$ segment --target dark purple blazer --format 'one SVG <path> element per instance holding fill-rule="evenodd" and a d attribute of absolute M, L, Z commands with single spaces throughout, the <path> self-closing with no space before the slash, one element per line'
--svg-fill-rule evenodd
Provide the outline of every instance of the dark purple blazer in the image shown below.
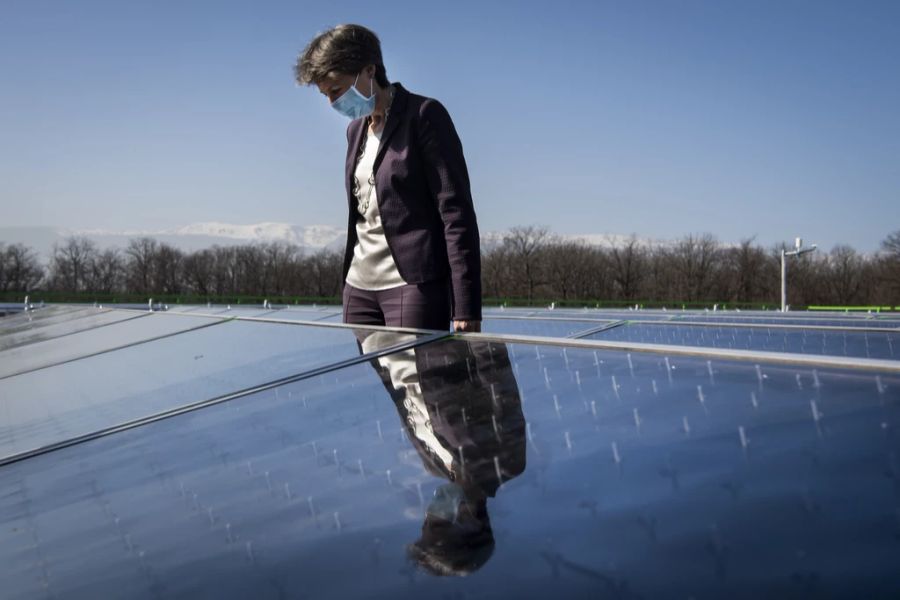
<path fill-rule="evenodd" d="M 462 146 L 449 114 L 438 101 L 408 92 L 396 82 L 396 90 L 374 163 L 377 201 L 385 236 L 400 275 L 410 284 L 449 278 L 451 290 L 451 318 L 459 320 L 481 320 L 481 278 L 480 239 Z M 356 234 L 357 202 L 352 192 L 353 176 L 366 127 L 366 118 L 351 121 L 347 131 L 348 143 L 345 179 L 349 209 L 348 230 L 342 277 L 342 288 L 350 267 L 357 238 Z"/>

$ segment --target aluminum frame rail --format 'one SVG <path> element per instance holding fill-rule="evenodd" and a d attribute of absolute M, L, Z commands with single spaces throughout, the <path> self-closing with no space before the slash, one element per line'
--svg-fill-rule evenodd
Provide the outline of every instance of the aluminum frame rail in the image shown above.
<path fill-rule="evenodd" d="M 480 333 L 455 333 L 451 335 L 464 339 L 471 338 L 511 343 L 542 344 L 581 348 L 615 350 L 736 360 L 766 362 L 782 364 L 831 367 L 892 372 L 900 372 L 900 361 L 877 359 L 842 357 L 826 355 L 793 354 L 785 352 L 776 352 L 724 349 L 694 346 L 682 346 L 633 342 L 619 342 L 583 339 L 579 338 L 557 338 L 523 335 Z"/>

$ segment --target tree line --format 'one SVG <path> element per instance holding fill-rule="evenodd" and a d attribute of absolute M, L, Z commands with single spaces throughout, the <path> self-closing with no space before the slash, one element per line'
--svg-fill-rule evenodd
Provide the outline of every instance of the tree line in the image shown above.
<path fill-rule="evenodd" d="M 594 299 L 617 301 L 622 304 L 701 305 L 721 304 L 778 306 L 780 302 L 781 249 L 792 250 L 793 244 L 780 243 L 767 248 L 748 238 L 735 245 L 723 244 L 710 234 L 691 234 L 669 243 L 645 243 L 634 236 L 615 245 L 599 246 L 563 240 L 541 227 L 529 226 L 512 228 L 496 248 L 484 255 L 482 278 L 486 296 L 516 296 L 528 299 L 554 299 L 562 302 Z M 884 238 L 878 253 L 863 254 L 846 245 L 837 245 L 829 251 L 819 251 L 787 259 L 788 303 L 797 306 L 824 305 L 840 306 L 863 305 L 896 306 L 900 303 L 900 234 L 900 229 Z"/>
<path fill-rule="evenodd" d="M 562 239 L 541 226 L 514 227 L 482 252 L 482 285 L 486 300 L 528 303 L 652 305 L 777 305 L 780 291 L 780 251 L 786 244 L 765 247 L 748 238 L 735 245 L 721 243 L 711 234 L 690 234 L 670 243 L 648 244 L 633 236 L 616 245 L 600 246 Z M 326 250 L 310 253 L 286 242 L 222 246 L 187 252 L 149 237 L 131 239 L 125 248 L 100 248 L 88 238 L 75 236 L 57 244 L 45 265 L 34 250 L 22 244 L 0 244 L 0 290 L 8 299 L 11 294 L 41 292 L 110 299 L 117 296 L 142 297 L 205 298 L 214 301 L 235 298 L 318 298 L 339 301 L 342 252 Z M 789 303 L 795 306 L 820 305 L 900 305 L 900 229 L 885 238 L 878 253 L 864 255 L 845 245 L 788 259 Z"/>

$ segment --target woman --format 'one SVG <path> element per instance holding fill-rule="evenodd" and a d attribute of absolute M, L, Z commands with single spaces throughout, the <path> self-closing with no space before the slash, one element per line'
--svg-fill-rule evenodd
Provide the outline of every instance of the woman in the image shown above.
<path fill-rule="evenodd" d="M 349 206 L 348 233 L 342 275 L 344 322 L 349 323 L 448 330 L 451 319 L 454 331 L 481 331 L 480 239 L 462 147 L 448 112 L 438 101 L 408 92 L 400 83 L 389 83 L 382 60 L 379 38 L 371 31 L 359 25 L 340 25 L 315 37 L 299 56 L 295 71 L 300 84 L 317 86 L 337 111 L 352 119 L 347 131 L 348 145 L 345 180 Z"/>

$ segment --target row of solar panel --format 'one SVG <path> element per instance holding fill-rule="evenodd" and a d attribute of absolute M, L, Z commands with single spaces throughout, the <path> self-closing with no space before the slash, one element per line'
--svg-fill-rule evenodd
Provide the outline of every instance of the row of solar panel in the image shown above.
<path fill-rule="evenodd" d="M 484 313 L 487 318 L 493 319 L 564 320 L 581 322 L 642 321 L 665 322 L 696 322 L 743 325 L 750 324 L 796 325 L 811 327 L 874 328 L 900 329 L 900 316 L 886 314 L 865 316 L 803 313 L 738 313 L 706 312 L 676 313 L 672 311 L 625 311 L 508 309 L 485 307 Z M 341 320 L 341 306 L 295 306 L 276 308 L 275 307 L 246 306 L 174 306 L 166 309 L 172 312 L 214 314 L 225 316 L 277 316 L 288 319 L 324 320 L 334 322 Z M 5 326 L 2 321 L 33 320 L 35 314 L 66 310 L 84 310 L 92 307 L 84 305 L 55 305 L 26 313 L 20 313 L 16 319 L 5 319 L 0 322 L 0 332 Z M 112 305 L 105 308 L 120 308 Z M 141 310 L 132 306 L 131 310 Z"/>
<path fill-rule="evenodd" d="M 0 368 L 17 365 L 0 380 L 0 447 L 5 456 L 80 437 L 78 442 L 0 466 L 0 576 L 6 597 L 146 597 L 442 596 L 575 595 L 720 597 L 748 591 L 786 595 L 878 596 L 896 589 L 898 549 L 896 434 L 900 421 L 900 377 L 896 372 L 807 367 L 549 345 L 417 336 L 413 334 L 169 314 L 57 311 L 39 316 L 49 328 L 89 318 L 93 328 L 19 344 L 1 352 Z M 421 572 L 463 575 L 479 569 L 479 578 L 422 578 Z M 342 361 L 353 363 L 334 370 L 315 371 Z"/>
<path fill-rule="evenodd" d="M 552 317 L 513 317 L 494 311 L 487 311 L 483 323 L 483 331 L 498 334 L 580 338 L 614 341 L 681 345 L 716 348 L 758 350 L 880 359 L 895 359 L 900 357 L 900 329 L 886 326 L 896 322 L 883 320 L 877 328 L 859 324 L 874 321 L 858 319 L 855 326 L 815 324 L 797 325 L 789 318 L 790 323 L 720 323 L 708 320 L 702 322 L 645 320 L 639 321 Z M 96 327 L 148 316 L 148 312 L 100 309 L 89 307 L 53 307 L 9 317 L 7 323 L 0 323 L 0 352 L 64 335 L 69 335 Z M 200 319 L 237 317 L 327 323 L 341 322 L 341 314 L 331 307 L 298 309 L 226 308 L 191 307 L 170 310 L 169 314 L 190 315 Z M 34 368 L 28 365 L 22 367 L 18 361 L 10 360 L 5 368 L 5 374 Z M 117 327 L 109 332 L 112 338 L 125 328 Z M 144 324 L 157 332 L 155 322 Z"/>
<path fill-rule="evenodd" d="M 0 341 L 0 409 L 4 418 L 0 430 L 0 461 L 191 404 L 238 393 L 349 360 L 359 355 L 358 331 L 346 328 L 304 325 L 287 319 L 279 322 L 226 318 L 196 314 L 157 313 L 87 308 L 56 307 L 30 315 L 30 322 L 6 322 Z M 753 349 L 812 354 L 894 359 L 894 334 L 889 332 L 778 330 L 774 334 L 770 328 L 737 328 L 659 325 L 645 323 L 613 326 L 588 337 L 604 340 Z M 555 327 L 572 325 L 565 321 L 497 319 L 502 323 L 550 324 Z M 312 310 L 295 312 L 294 316 L 315 316 Z"/>

